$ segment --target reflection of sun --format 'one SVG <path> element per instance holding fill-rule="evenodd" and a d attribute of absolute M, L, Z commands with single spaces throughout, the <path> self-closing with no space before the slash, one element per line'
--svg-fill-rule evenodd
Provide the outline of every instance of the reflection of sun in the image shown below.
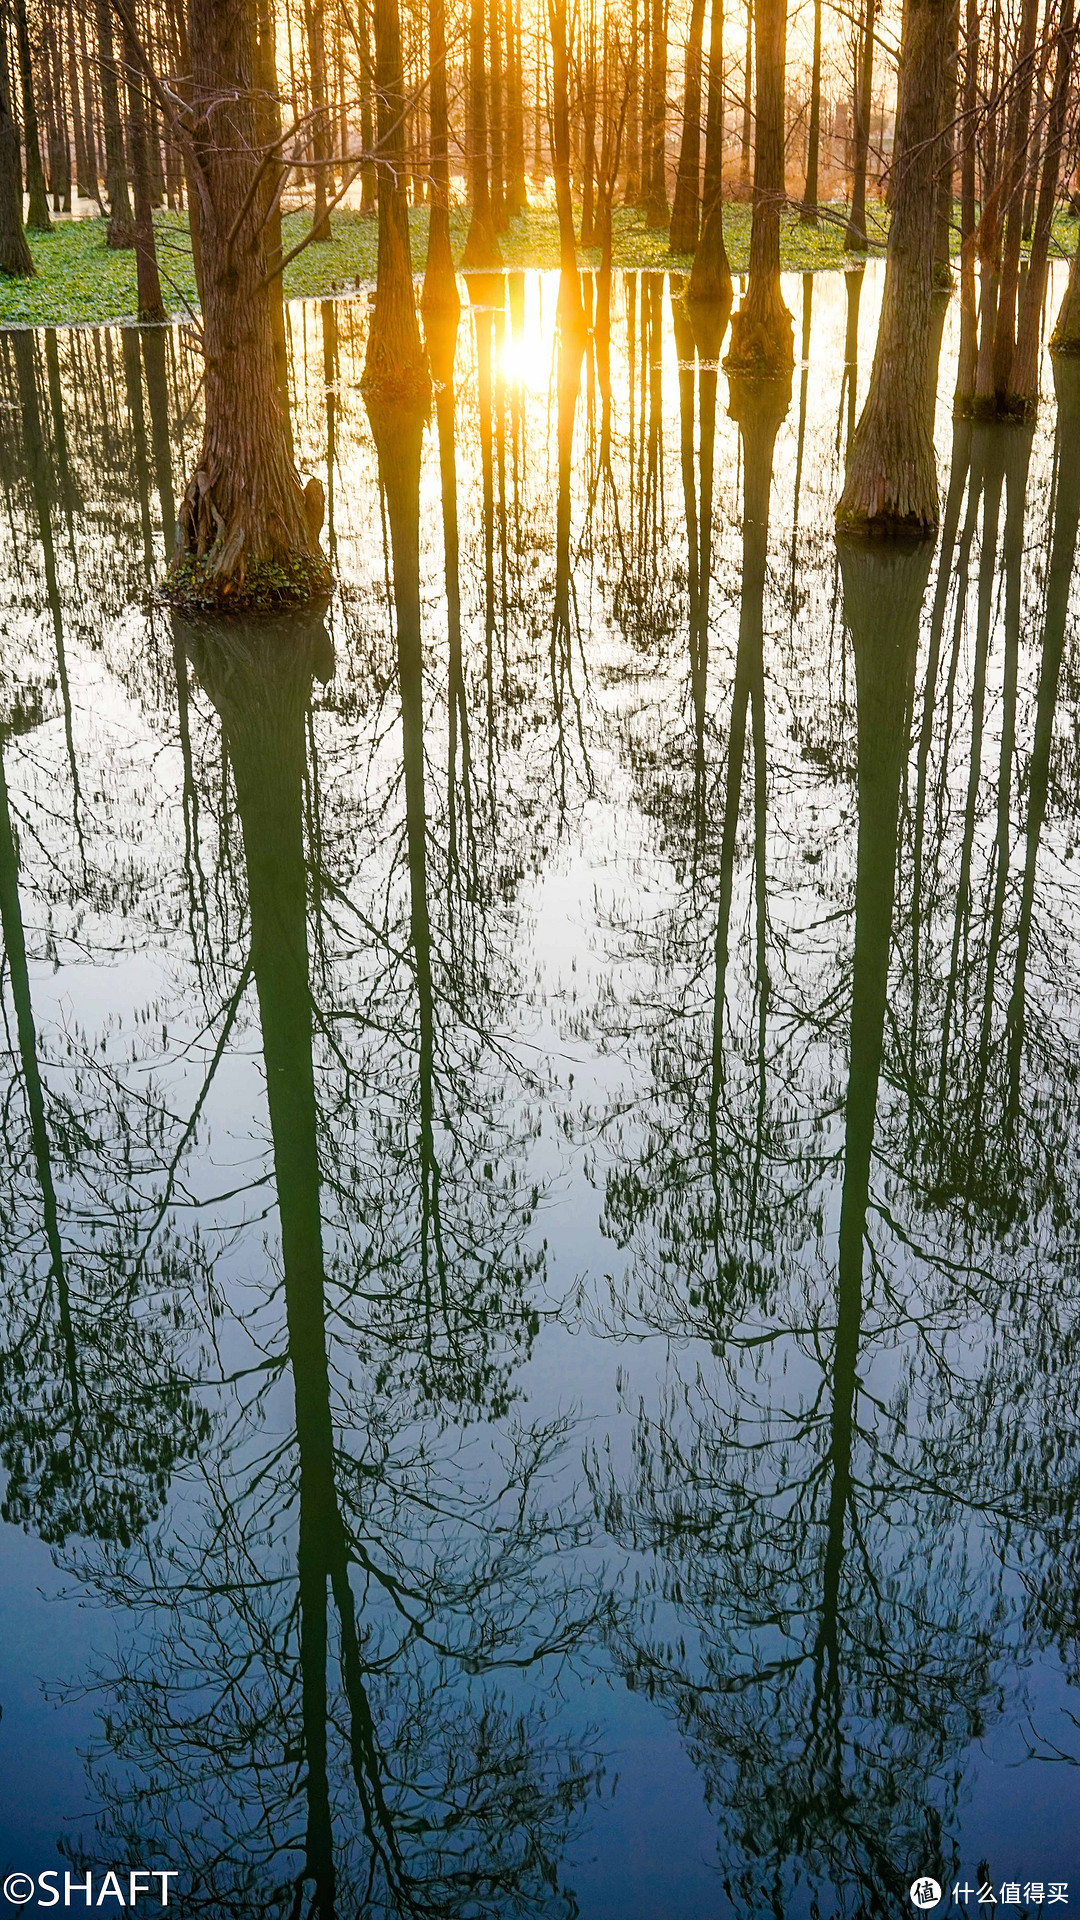
<path fill-rule="evenodd" d="M 535 346 L 531 351 L 525 338 L 514 339 L 508 325 L 503 335 L 498 351 L 500 375 L 510 385 L 526 384 L 530 368 L 530 361 L 536 361 Z"/>

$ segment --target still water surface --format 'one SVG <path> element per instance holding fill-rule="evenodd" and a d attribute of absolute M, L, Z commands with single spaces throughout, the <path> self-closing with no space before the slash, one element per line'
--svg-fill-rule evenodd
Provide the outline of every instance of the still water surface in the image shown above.
<path fill-rule="evenodd" d="M 618 276 L 581 367 L 556 345 L 554 278 L 496 279 L 434 355 L 442 386 L 420 450 L 403 438 L 382 495 L 360 384 L 365 300 L 290 309 L 298 464 L 324 478 L 338 590 L 326 617 L 197 630 L 150 599 L 198 435 L 198 368 L 180 332 L 129 329 L 1 336 L 0 900 L 4 953 L 0 1110 L 1 1868 L 175 1868 L 178 1911 L 209 1916 L 652 1917 L 898 1915 L 919 1870 L 945 1884 L 1062 1885 L 1080 1906 L 1079 1261 L 1080 676 L 1073 567 L 1080 489 L 1080 383 L 1047 375 L 1035 430 L 952 425 L 955 314 L 946 319 L 938 424 L 944 524 L 935 550 L 837 553 L 831 517 L 872 348 L 881 273 L 786 281 L 804 359 L 790 388 L 731 389 L 662 276 Z"/>

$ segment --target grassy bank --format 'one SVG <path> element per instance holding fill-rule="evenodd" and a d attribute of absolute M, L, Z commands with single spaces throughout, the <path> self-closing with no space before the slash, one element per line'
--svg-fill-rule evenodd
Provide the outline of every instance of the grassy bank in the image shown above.
<path fill-rule="evenodd" d="M 135 259 L 132 251 L 117 253 L 106 248 L 103 221 L 96 218 L 58 223 L 50 234 L 28 236 L 38 272 L 33 280 L 19 281 L 0 276 L 0 325 L 93 323 L 133 318 L 135 310 Z M 285 285 L 288 297 L 316 297 L 375 280 L 377 235 L 374 219 L 349 210 L 334 214 L 332 242 L 308 247 L 286 270 Z M 794 213 L 784 213 L 782 228 L 782 260 L 786 270 L 811 271 L 844 266 L 842 208 L 830 209 L 817 229 L 801 225 Z M 169 310 L 180 316 L 197 302 L 185 216 L 156 215 L 164 294 Z M 535 209 L 514 223 L 501 245 L 507 268 L 555 268 L 558 264 L 558 225 L 553 210 Z M 666 232 L 649 231 L 638 211 L 616 209 L 612 246 L 617 267 L 647 269 L 690 266 L 668 254 Z M 745 271 L 749 256 L 750 207 L 733 201 L 725 207 L 725 230 L 733 271 Z M 426 245 L 427 210 L 411 212 L 414 260 L 421 269 Z M 307 214 L 291 214 L 284 223 L 286 251 L 302 237 L 308 226 Z M 1061 216 L 1055 237 L 1061 251 L 1071 252 L 1076 243 L 1076 221 Z M 877 237 L 871 251 L 881 252 L 888 222 L 885 208 L 871 208 L 871 230 Z M 456 253 L 464 246 L 468 215 L 463 209 L 452 216 Z M 598 251 L 582 249 L 581 265 L 598 265 Z"/>

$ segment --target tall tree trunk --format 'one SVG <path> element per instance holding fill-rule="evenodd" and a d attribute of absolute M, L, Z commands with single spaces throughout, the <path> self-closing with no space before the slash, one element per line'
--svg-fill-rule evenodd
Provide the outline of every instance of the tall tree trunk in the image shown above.
<path fill-rule="evenodd" d="M 752 136 L 753 104 L 754 11 L 754 0 L 746 0 L 747 10 L 744 67 L 744 80 L 740 164 L 742 178 L 748 181 L 750 177 L 750 159 Z"/>
<path fill-rule="evenodd" d="M 872 94 L 875 15 L 875 0 L 864 0 L 857 85 L 854 96 L 854 143 L 852 200 L 845 235 L 845 247 L 848 251 L 863 252 L 867 251 L 866 220 L 866 185 Z"/>
<path fill-rule="evenodd" d="M 994 319 L 993 348 L 989 363 L 990 383 L 988 391 L 977 389 L 977 403 L 983 400 L 996 415 L 1004 411 L 1015 346 L 1015 313 L 1019 287 L 1023 221 L 1023 195 L 1029 139 L 1035 59 L 1035 43 L 1038 17 L 1036 0 L 1025 0 L 1021 31 L 1020 56 L 1010 119 L 1003 185 L 1003 204 L 1007 207 L 997 305 Z"/>
<path fill-rule="evenodd" d="M 327 206 L 327 188 L 331 147 L 325 47 L 325 0 L 312 0 L 305 8 L 305 23 L 308 48 L 311 104 L 313 119 L 311 149 L 314 166 L 314 197 L 312 228 L 312 239 L 317 242 L 329 242 L 332 236 Z"/>
<path fill-rule="evenodd" d="M 404 91 L 399 0 L 374 0 L 375 83 L 378 117 L 378 252 L 376 292 L 368 336 L 363 379 L 364 392 L 414 404 L 425 403 L 431 387 L 420 333 L 413 287 L 405 176 Z"/>
<path fill-rule="evenodd" d="M 81 198 L 93 198 L 96 193 L 96 181 L 92 180 L 93 170 L 89 159 L 81 86 L 81 68 L 76 49 L 73 0 L 66 0 L 66 49 L 70 90 L 76 166 L 76 191 Z"/>
<path fill-rule="evenodd" d="M 7 78 L 8 66 L 5 18 L 0 9 L 0 273 L 13 277 L 31 277 L 36 271 L 23 228 L 22 211 L 22 178 L 19 139 L 7 94 Z"/>
<path fill-rule="evenodd" d="M 525 213 L 528 207 L 525 172 L 524 106 L 523 95 L 521 0 L 506 0 L 505 24 L 506 28 L 505 43 L 507 51 L 506 69 L 507 131 L 507 214 L 514 219 Z"/>
<path fill-rule="evenodd" d="M 489 0 L 490 82 L 490 151 L 491 171 L 489 188 L 492 224 L 497 233 L 505 230 L 507 223 L 505 188 L 504 131 L 504 79 L 502 33 L 502 0 Z"/>
<path fill-rule="evenodd" d="M 553 166 L 560 241 L 560 288 L 577 284 L 576 247 L 570 173 L 569 60 L 567 40 L 567 0 L 548 0 L 548 13 L 552 52 L 552 110 Z"/>
<path fill-rule="evenodd" d="M 780 278 L 780 213 L 785 200 L 785 128 L 784 95 L 786 54 L 786 0 L 758 0 L 755 8 L 757 77 L 755 162 L 748 294 L 732 320 L 731 343 L 724 365 L 729 372 L 776 375 L 794 367 L 793 322 L 782 296 Z"/>
<path fill-rule="evenodd" d="M 429 0 L 431 194 L 428 244 L 422 300 L 425 312 L 443 308 L 458 312 L 459 302 L 451 247 L 449 215 L 450 193 L 445 0 Z"/>
<path fill-rule="evenodd" d="M 580 242 L 583 247 L 593 247 L 597 240 L 596 217 L 596 181 L 597 167 L 596 134 L 597 90 L 596 15 L 595 0 L 588 0 L 583 19 L 582 72 L 582 209 Z"/>
<path fill-rule="evenodd" d="M 199 202 L 199 283 L 205 362 L 205 423 L 200 457 L 180 510 L 177 549 L 170 576 L 171 595 L 180 603 L 230 610 L 307 602 L 326 593 L 331 579 L 317 539 L 323 512 L 322 489 L 314 479 L 302 490 L 292 458 L 280 397 L 275 356 L 270 269 L 266 258 L 265 225 L 275 187 L 274 168 L 261 165 L 262 108 L 255 0 L 190 0 L 191 163 Z"/>
<path fill-rule="evenodd" d="M 142 74 L 139 65 L 136 43 L 129 24 L 124 22 L 124 45 L 128 106 L 128 141 L 134 188 L 134 227 L 137 269 L 137 318 L 142 323 L 162 322 L 167 318 L 161 291 L 152 214 L 150 174 Z"/>
<path fill-rule="evenodd" d="M 938 492 L 933 438 L 934 364 L 933 256 L 937 177 L 941 154 L 942 93 L 954 13 L 953 0 L 905 0 L 898 103 L 894 195 L 881 314 L 869 390 L 849 457 L 845 487 L 837 511 L 838 526 L 887 532 L 925 534 L 937 526 Z"/>
<path fill-rule="evenodd" d="M 965 0 L 964 62 L 961 171 L 960 337 L 954 411 L 962 415 L 968 411 L 974 396 L 977 354 L 976 232 L 976 150 L 978 98 L 979 0 Z"/>
<path fill-rule="evenodd" d="M 49 231 L 51 224 L 40 147 L 38 115 L 36 105 L 30 41 L 25 0 L 13 0 L 17 55 L 21 87 L 23 130 L 26 164 L 26 181 L 28 197 L 26 227 L 39 231 Z"/>
<path fill-rule="evenodd" d="M 700 177 L 702 52 L 705 0 L 692 0 L 685 56 L 683 126 L 669 238 L 669 250 L 673 253 L 692 253 L 698 242 Z"/>
<path fill-rule="evenodd" d="M 492 216 L 488 168 L 487 79 L 485 60 L 485 0 L 469 0 L 469 75 L 468 152 L 471 208 L 470 226 L 462 259 L 462 269 L 487 270 L 499 264 L 501 256 Z"/>
<path fill-rule="evenodd" d="M 1056 199 L 1076 36 L 1073 0 L 1061 0 L 1054 80 L 1027 276 L 1022 289 L 1017 340 L 1004 401 L 1005 411 L 1012 415 L 1026 416 L 1034 412 L 1038 397 L 1038 340 L 1047 272 L 1048 253 Z"/>
<path fill-rule="evenodd" d="M 104 131 L 106 192 L 109 208 L 109 217 L 106 240 L 109 247 L 122 250 L 135 245 L 134 220 L 129 194 L 120 106 L 119 85 L 115 60 L 110 0 L 95 0 L 95 18 L 97 30 L 99 58 L 98 66 Z"/>
<path fill-rule="evenodd" d="M 290 457 L 294 456 L 291 423 L 287 342 L 282 273 L 283 247 L 280 195 L 284 169 L 279 165 L 272 165 L 269 172 L 275 191 L 265 225 L 263 242 L 269 283 L 269 295 L 278 391 Z M 275 12 L 271 0 L 256 0 L 257 13 L 256 26 L 261 129 L 260 138 L 263 148 L 280 153 L 282 118 L 277 75 Z"/>
<path fill-rule="evenodd" d="M 641 196 L 641 160 L 639 9 L 639 0 L 630 0 L 630 40 L 627 76 L 627 135 L 624 203 L 629 206 L 637 205 Z"/>
<path fill-rule="evenodd" d="M 953 284 L 951 261 L 952 243 L 954 179 L 957 141 L 956 124 L 958 100 L 959 36 L 960 0 L 954 0 L 956 13 L 955 27 L 950 31 L 949 54 L 943 89 L 943 158 L 938 181 L 934 255 L 934 285 L 944 291 L 951 291 Z M 885 136 L 882 131 L 881 144 L 883 149 Z"/>
<path fill-rule="evenodd" d="M 666 171 L 667 22 L 665 0 L 651 0 L 650 52 L 652 117 L 649 132 L 649 185 L 646 214 L 648 227 L 655 229 L 665 226 L 668 218 Z"/>
<path fill-rule="evenodd" d="M 819 223 L 818 203 L 819 187 L 821 96 L 822 12 L 822 0 L 814 0 L 813 42 L 804 202 L 800 217 L 801 223 L 817 227 Z"/>
<path fill-rule="evenodd" d="M 372 155 L 375 143 L 375 125 L 373 109 L 372 62 L 367 5 L 360 5 L 357 10 L 360 81 L 361 142 L 365 154 Z M 367 159 L 361 169 L 361 212 L 369 214 L 375 211 L 377 191 L 376 169 L 373 160 Z"/>
<path fill-rule="evenodd" d="M 93 71 L 87 39 L 87 23 L 85 10 L 81 7 L 77 9 L 79 49 L 79 62 L 82 86 L 84 133 L 88 163 L 87 182 L 89 197 L 99 200 L 100 150 Z"/>
<path fill-rule="evenodd" d="M 696 249 L 687 295 L 692 302 L 705 301 L 724 304 L 729 312 L 732 298 L 732 282 L 723 229 L 724 66 L 723 43 L 724 19 L 723 0 L 712 0 L 710 30 L 707 116 L 701 235 Z"/>

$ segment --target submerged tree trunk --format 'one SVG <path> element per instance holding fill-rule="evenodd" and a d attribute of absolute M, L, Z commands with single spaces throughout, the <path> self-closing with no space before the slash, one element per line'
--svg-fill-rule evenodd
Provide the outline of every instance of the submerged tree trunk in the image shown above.
<path fill-rule="evenodd" d="M 122 250 L 135 245 L 134 222 L 127 181 L 117 68 L 115 63 L 112 22 L 109 0 L 94 0 L 99 52 L 99 75 L 104 133 L 106 194 L 110 211 L 106 237 L 108 247 Z"/>
<path fill-rule="evenodd" d="M 712 0 L 710 31 L 707 113 L 701 233 L 695 253 L 687 297 L 693 302 L 724 303 L 729 313 L 732 297 L 732 282 L 723 229 L 723 42 L 724 20 L 723 0 Z"/>
<path fill-rule="evenodd" d="M 673 253 L 693 253 L 698 241 L 700 177 L 702 49 L 705 0 L 692 0 L 685 59 L 683 125 L 668 248 Z"/>
<path fill-rule="evenodd" d="M 786 49 L 786 0 L 758 0 L 755 8 L 757 76 L 755 165 L 748 293 L 732 321 L 731 344 L 724 365 L 730 373 L 777 375 L 794 367 L 793 321 L 782 297 L 780 275 L 780 213 L 785 200 L 784 142 L 784 92 Z"/>
<path fill-rule="evenodd" d="M 404 84 L 398 0 L 376 0 L 374 15 L 375 41 L 375 83 L 378 123 L 378 254 L 376 291 L 367 344 L 363 380 L 365 390 L 426 403 L 430 387 L 414 297 L 405 177 Z"/>
<path fill-rule="evenodd" d="M 843 493 L 837 511 L 838 526 L 891 533 L 929 533 L 937 526 L 938 492 L 933 437 L 934 375 L 934 319 L 933 264 L 937 174 L 940 163 L 941 104 L 955 0 L 905 0 L 898 108 L 894 195 L 882 307 L 869 390 L 852 446 Z"/>
<path fill-rule="evenodd" d="M 293 462 L 278 385 L 271 304 L 271 269 L 266 259 L 265 226 L 274 189 L 273 169 L 260 165 L 261 106 L 255 10 L 251 0 L 190 0 L 191 158 L 199 196 L 200 241 L 199 282 L 205 363 L 205 425 L 200 459 L 180 509 L 177 550 L 169 578 L 172 599 L 190 606 L 234 610 L 304 603 L 327 592 L 331 577 L 318 543 L 323 511 L 322 487 L 314 479 L 302 490 Z"/>
<path fill-rule="evenodd" d="M 39 130 L 26 6 L 26 0 L 14 0 L 14 18 L 23 112 L 23 137 L 26 161 L 26 181 L 28 196 L 27 227 L 39 231 L 48 231 L 51 226 L 45 180 L 41 157 Z"/>
<path fill-rule="evenodd" d="M 18 134 L 7 95 L 7 54 L 4 18 L 0 12 L 0 273 L 14 277 L 31 277 L 36 271 L 23 228 L 21 165 Z"/>

